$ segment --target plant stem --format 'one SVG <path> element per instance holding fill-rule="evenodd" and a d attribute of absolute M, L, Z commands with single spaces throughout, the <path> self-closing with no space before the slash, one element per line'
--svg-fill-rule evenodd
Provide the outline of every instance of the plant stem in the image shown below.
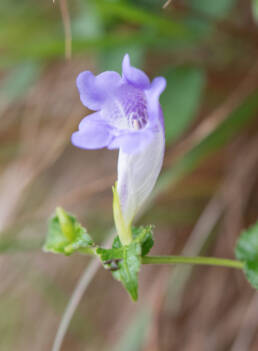
<path fill-rule="evenodd" d="M 201 265 L 205 265 L 218 266 L 234 268 L 239 269 L 243 269 L 243 267 L 244 263 L 240 261 L 228 259 L 221 258 L 205 257 L 196 256 L 196 257 L 174 256 L 145 256 L 147 257 L 142 257 L 142 264 L 184 264 Z"/>

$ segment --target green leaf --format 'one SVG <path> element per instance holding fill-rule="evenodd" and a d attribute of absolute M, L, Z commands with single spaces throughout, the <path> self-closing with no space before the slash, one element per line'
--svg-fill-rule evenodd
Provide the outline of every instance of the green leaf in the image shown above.
<path fill-rule="evenodd" d="M 134 242 L 127 246 L 128 247 L 123 247 L 123 253 L 122 260 L 118 263 L 119 269 L 113 272 L 113 276 L 118 280 L 122 282 L 122 283 L 130 294 L 133 300 L 136 301 L 138 298 L 138 273 L 140 269 L 141 261 L 141 247 L 139 243 Z"/>
<path fill-rule="evenodd" d="M 82 227 L 75 217 L 69 214 L 62 209 L 61 208 L 57 208 L 55 216 L 49 220 L 48 228 L 48 232 L 46 242 L 44 246 L 44 251 L 69 255 L 77 251 L 80 251 L 84 253 L 93 253 L 95 245 L 91 238 L 84 227 Z"/>
<path fill-rule="evenodd" d="M 171 69 L 164 74 L 167 80 L 167 87 L 160 99 L 163 110 L 165 122 L 166 140 L 167 143 L 171 143 L 181 136 L 181 135 L 189 126 L 196 116 L 197 111 L 200 104 L 204 89 L 205 81 L 205 74 L 203 70 L 196 67 L 178 67 Z"/>
<path fill-rule="evenodd" d="M 134 301 L 138 300 L 138 273 L 140 269 L 141 261 L 141 245 L 137 242 L 134 241 L 130 244 L 119 248 L 105 249 L 99 248 L 95 251 L 100 257 L 102 261 L 105 268 L 111 270 L 114 277 L 116 279 L 122 283 Z"/>
<path fill-rule="evenodd" d="M 258 289 L 258 221 L 257 223 L 242 233 L 238 240 L 236 245 L 235 252 L 237 258 L 245 263 L 244 267 L 244 271 L 248 280 L 254 288 Z"/>
<path fill-rule="evenodd" d="M 254 288 L 258 290 L 258 262 L 245 262 L 244 269 L 245 274 L 247 279 Z"/>
<path fill-rule="evenodd" d="M 258 222 L 242 233 L 237 242 L 236 249 L 235 253 L 237 258 L 242 261 L 257 261 L 258 263 Z"/>
<path fill-rule="evenodd" d="M 150 225 L 145 227 L 142 226 L 138 228 L 133 228 L 132 230 L 133 234 L 133 238 L 141 244 L 141 253 L 142 257 L 148 254 L 154 244 L 153 235 L 153 227 L 154 226 Z"/>
<path fill-rule="evenodd" d="M 147 254 L 150 250 L 153 245 L 152 226 L 147 226 L 145 227 L 133 228 L 133 234 L 134 240 L 128 245 L 122 246 L 121 241 L 117 235 L 115 238 L 111 249 L 96 248 L 96 254 L 98 254 L 105 268 L 112 271 L 113 277 L 122 283 L 125 288 L 128 292 L 134 301 L 136 301 L 138 297 L 138 274 L 140 269 L 141 261 L 141 257 Z"/>

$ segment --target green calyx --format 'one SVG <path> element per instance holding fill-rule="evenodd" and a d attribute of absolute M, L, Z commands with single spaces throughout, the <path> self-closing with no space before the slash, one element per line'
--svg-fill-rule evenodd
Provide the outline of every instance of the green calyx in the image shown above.
<path fill-rule="evenodd" d="M 116 229 L 119 237 L 121 241 L 122 245 L 127 245 L 131 243 L 133 239 L 132 235 L 131 224 L 127 225 L 125 222 L 122 212 L 121 208 L 120 201 L 117 189 L 117 182 L 116 182 L 114 187 L 112 187 L 113 193 L 113 215 Z"/>

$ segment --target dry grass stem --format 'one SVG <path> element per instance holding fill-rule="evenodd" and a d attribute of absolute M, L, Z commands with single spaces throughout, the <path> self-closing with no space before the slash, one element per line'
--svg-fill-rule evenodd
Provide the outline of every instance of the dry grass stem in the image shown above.
<path fill-rule="evenodd" d="M 72 38 L 71 23 L 70 16 L 68 8 L 67 0 L 59 0 L 60 2 L 60 8 L 63 22 L 65 37 L 65 55 L 68 60 L 70 60 L 72 55 Z"/>

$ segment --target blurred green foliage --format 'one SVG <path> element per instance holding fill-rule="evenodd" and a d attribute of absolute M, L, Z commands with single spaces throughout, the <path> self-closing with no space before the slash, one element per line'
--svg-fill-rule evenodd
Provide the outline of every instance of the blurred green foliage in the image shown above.
<path fill-rule="evenodd" d="M 236 3 L 236 0 L 221 0 L 217 1 L 207 0 L 190 0 L 192 1 L 188 1 L 188 3 L 191 8 L 204 14 L 212 16 L 217 19 L 220 18 L 225 18 L 226 16 Z"/>
<path fill-rule="evenodd" d="M 2 97 L 0 104 L 0 108 L 5 105 L 10 103 L 16 99 L 20 97 L 25 95 L 39 76 L 40 72 L 40 65 L 36 62 L 31 62 L 27 61 L 16 66 L 10 70 L 6 78 L 1 82 L 0 89 L 0 97 Z"/>
<path fill-rule="evenodd" d="M 253 16 L 256 22 L 258 22 L 258 0 L 252 0 L 252 8 Z"/>
<path fill-rule="evenodd" d="M 222 147 L 238 132 L 249 122 L 253 120 L 256 116 L 256 112 L 258 109 L 258 93 L 256 92 L 251 95 L 237 108 L 231 113 L 229 117 L 220 124 L 213 130 L 196 144 L 187 152 L 176 160 L 171 168 L 162 174 L 158 182 L 157 192 L 164 190 L 169 186 L 173 186 L 185 176 L 196 168 L 203 160 Z"/>
<path fill-rule="evenodd" d="M 143 0 L 139 1 L 131 0 L 76 0 L 68 3 L 71 19 L 73 55 L 86 53 L 93 50 L 98 52 L 99 70 L 117 70 L 120 66 L 121 58 L 125 52 L 131 53 L 133 64 L 143 67 L 146 50 L 153 49 L 161 50 L 166 53 L 200 45 L 207 35 L 207 25 L 211 29 L 217 18 L 225 18 L 235 4 L 235 0 L 196 0 L 189 2 L 181 2 L 194 11 L 183 15 L 171 12 L 168 14 L 163 11 L 159 2 L 152 0 Z M 1 20 L 0 25 L 0 68 L 8 69 L 7 77 L 0 82 L 0 97 L 2 101 L 12 101 L 24 94 L 32 83 L 38 78 L 41 66 L 56 57 L 63 59 L 64 55 L 64 37 L 63 28 L 58 1 L 54 5 L 52 1 L 40 2 L 29 0 L 22 2 L 15 0 L 4 1 L 0 5 Z M 183 69 L 173 69 L 167 74 L 168 84 L 168 89 L 163 99 L 166 110 L 165 114 L 168 140 L 172 141 L 184 131 L 194 117 L 200 102 L 205 72 L 195 67 L 188 67 L 184 73 Z M 178 116 L 173 123 L 168 123 L 169 116 Z M 174 98 L 170 102 L 166 96 L 170 95 L 170 90 Z M 183 92 L 185 104 L 182 104 Z M 176 89 L 177 85 L 179 90 L 176 95 Z"/>
<path fill-rule="evenodd" d="M 71 17 L 73 55 L 96 51 L 98 51 L 100 69 L 118 70 L 121 58 L 125 52 L 129 52 L 135 65 L 143 66 L 146 49 L 154 49 L 161 50 L 166 53 L 200 45 L 207 35 L 207 24 L 211 30 L 216 19 L 225 17 L 235 4 L 235 0 L 219 0 L 215 2 L 211 0 L 196 0 L 189 2 L 181 2 L 196 12 L 189 12 L 185 15 L 178 14 L 171 12 L 169 16 L 163 11 L 159 2 L 152 0 L 143 0 L 139 1 L 131 0 L 76 0 L 68 3 Z M 54 4 L 50 1 L 40 2 L 29 0 L 22 3 L 16 0 L 5 1 L 0 4 L 1 19 L 0 24 L 0 68 L 9 68 L 9 77 L 0 83 L 0 96 L 6 97 L 1 93 L 5 89 L 5 94 L 11 99 L 23 94 L 30 83 L 38 77 L 39 69 L 38 63 L 43 64 L 57 57 L 64 58 L 64 34 L 58 2 Z M 178 134 L 184 129 L 183 125 L 194 112 L 194 101 L 198 102 L 198 92 L 201 88 L 204 72 L 199 73 L 195 73 L 181 74 L 186 85 L 189 78 L 191 86 L 186 93 L 188 98 L 193 102 L 183 111 L 172 111 L 185 115 L 178 120 L 182 121 L 182 127 L 176 126 L 174 132 L 168 131 L 168 138 L 174 138 L 178 127 Z M 173 79 L 180 79 L 175 73 L 168 75 L 168 86 L 173 85 Z M 17 84 L 12 84 L 16 76 Z"/>
<path fill-rule="evenodd" d="M 181 135 L 190 124 L 196 115 L 197 110 L 200 104 L 201 98 L 204 88 L 205 78 L 205 74 L 203 70 L 195 67 L 177 67 L 171 69 L 164 74 L 167 80 L 167 87 L 165 91 L 162 95 L 160 101 L 163 108 L 165 123 L 166 142 L 169 143 L 180 137 Z"/>

